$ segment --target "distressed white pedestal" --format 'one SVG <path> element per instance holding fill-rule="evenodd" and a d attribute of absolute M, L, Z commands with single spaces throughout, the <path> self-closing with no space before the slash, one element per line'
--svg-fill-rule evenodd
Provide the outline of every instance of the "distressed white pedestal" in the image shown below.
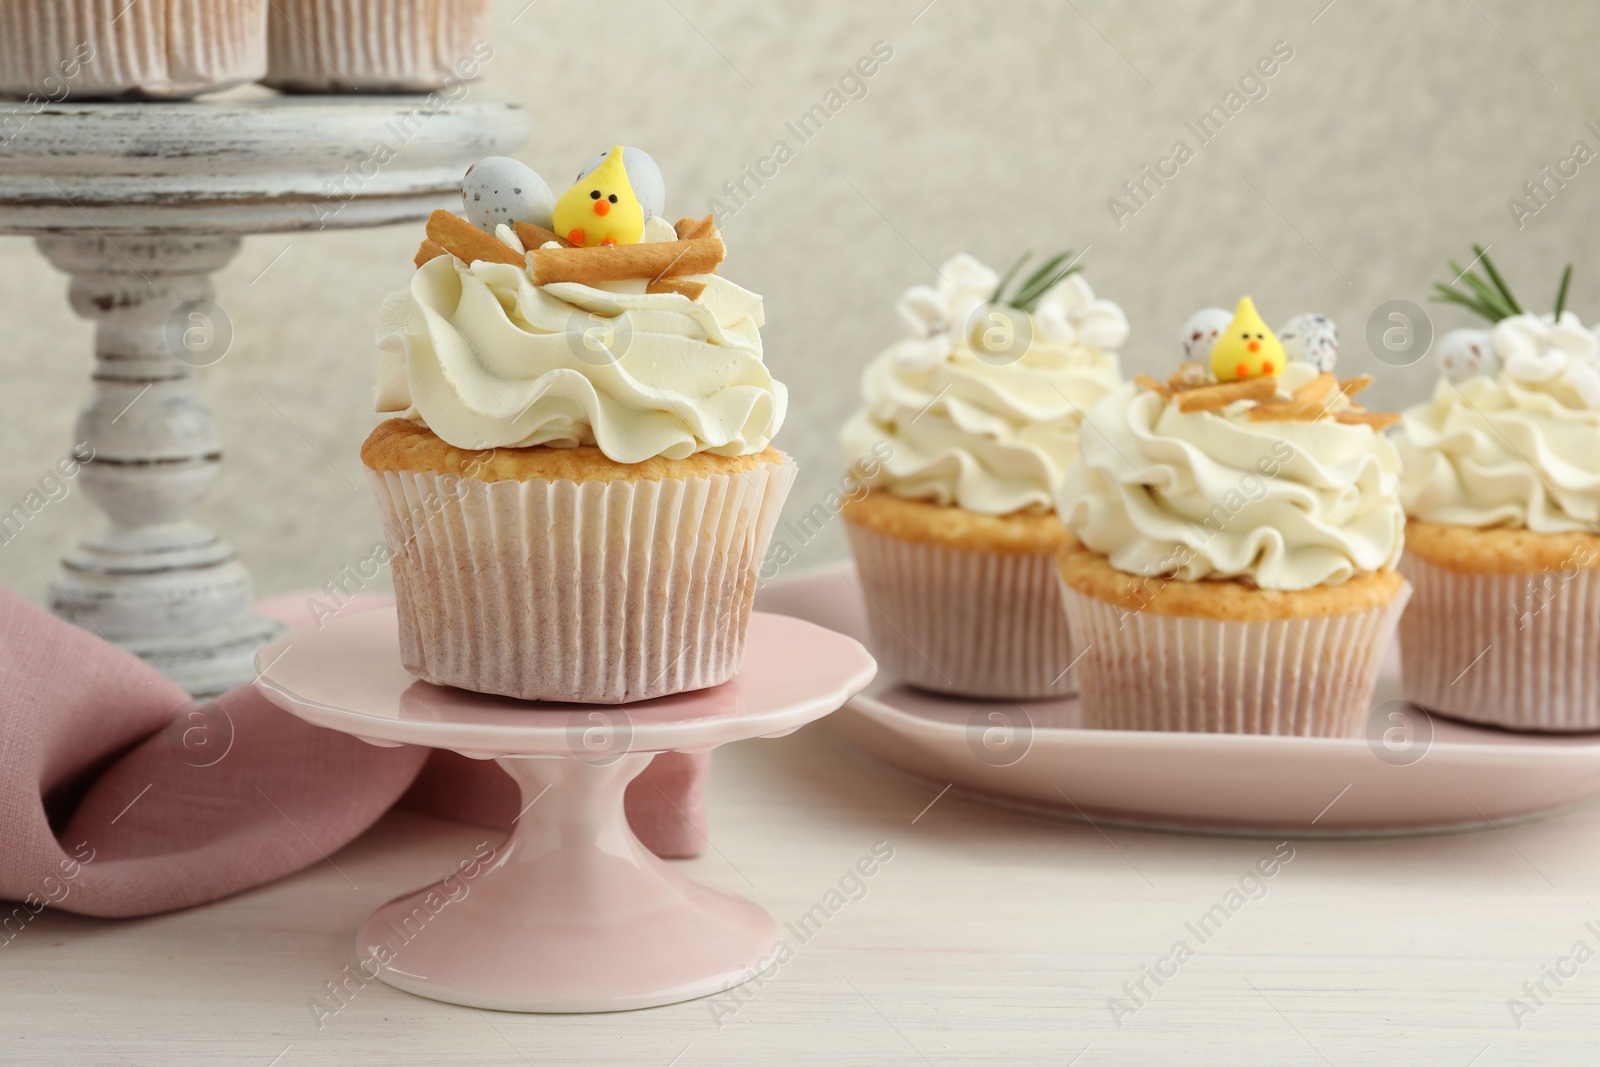
<path fill-rule="evenodd" d="M 457 204 L 460 176 L 473 159 L 508 152 L 526 140 L 531 125 L 525 111 L 504 102 L 466 100 L 434 109 L 428 97 L 273 97 L 255 100 L 51 105 L 38 113 L 9 141 L 0 141 L 0 233 L 34 236 L 51 263 L 71 276 L 72 308 L 97 326 L 93 386 L 72 438 L 94 451 L 81 476 L 86 492 L 110 520 L 109 528 L 68 552 L 53 586 L 53 610 L 149 661 L 192 693 L 208 697 L 251 679 L 254 652 L 277 634 L 276 624 L 252 614 L 253 588 L 249 574 L 226 541 L 187 519 L 219 473 L 224 444 L 214 416 L 195 383 L 195 368 L 222 358 L 232 327 L 215 303 L 211 275 L 232 259 L 244 234 L 366 227 L 423 219 L 434 208 Z"/>

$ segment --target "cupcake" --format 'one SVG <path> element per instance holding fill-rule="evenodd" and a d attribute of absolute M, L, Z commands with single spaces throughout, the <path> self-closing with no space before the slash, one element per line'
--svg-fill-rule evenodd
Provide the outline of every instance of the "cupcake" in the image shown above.
<path fill-rule="evenodd" d="M 1559 296 L 1552 314 L 1524 313 L 1487 257 L 1482 257 L 1488 278 L 1472 277 L 1473 294 L 1453 297 L 1491 320 L 1492 329 L 1455 329 L 1442 337 L 1437 351 L 1443 372 L 1430 400 L 1404 411 L 1398 442 L 1405 469 L 1400 494 L 1409 520 L 1402 568 L 1417 593 L 1401 625 L 1403 693 L 1409 700 L 1438 713 L 1509 728 L 1549 731 L 1600 730 L 1600 505 L 1600 344 Z"/>
<path fill-rule="evenodd" d="M 793 462 L 768 444 L 785 416 L 787 392 L 762 363 L 762 299 L 714 273 L 725 249 L 711 219 L 665 221 L 661 175 L 646 153 L 617 145 L 586 167 L 577 184 L 557 199 L 534 171 L 506 158 L 481 161 L 468 172 L 463 195 L 469 222 L 443 211 L 431 217 L 411 285 L 387 299 L 378 332 L 384 361 L 376 391 L 376 410 L 396 416 L 376 428 L 361 450 L 392 558 L 403 664 L 426 681 L 526 699 L 620 704 L 719 684 L 738 670 L 761 559 L 794 474 Z"/>
<path fill-rule="evenodd" d="M 869 614 L 875 653 L 887 674 L 934 692 L 979 698 L 1040 699 L 1070 696 L 1076 689 L 1073 645 L 1062 613 L 1053 560 L 1070 538 L 1054 514 L 1056 484 L 1077 453 L 1081 415 L 1121 383 L 1116 350 L 1128 336 L 1127 320 L 1118 305 L 1097 297 L 1065 255 L 1055 257 L 1010 292 L 997 274 L 968 255 L 957 255 L 942 266 L 937 287 L 917 286 L 905 293 L 897 308 L 909 332 L 867 366 L 861 383 L 866 405 L 842 429 L 845 458 L 867 491 L 842 509 Z"/>
<path fill-rule="evenodd" d="M 1350 398 L 1371 379 L 1338 380 L 1329 369 L 1338 340 L 1326 318 L 1304 315 L 1280 342 L 1246 297 L 1213 338 L 1214 309 L 1196 317 L 1184 334 L 1188 361 L 1164 383 L 1142 374 L 1091 408 L 1081 438 L 1081 452 L 1060 486 L 1059 514 L 1078 542 L 1063 551 L 1059 565 L 1067 617 L 1085 658 L 1079 668 L 1084 725 L 1096 728 L 1343 737 L 1362 733 L 1381 658 L 1410 592 L 1397 570 L 1405 521 L 1399 502 L 1399 456 L 1382 431 L 1396 417 L 1366 412 Z"/>
<path fill-rule="evenodd" d="M 490 0 L 274 0 L 268 22 L 268 66 L 264 82 L 275 88 L 297 92 L 427 92 L 475 80 L 494 53 L 487 41 Z"/>
<path fill-rule="evenodd" d="M 268 0 L 143 0 L 137 3 L 108 3 L 103 0 L 9 0 L 0 6 L 0 94 L 58 102 L 69 97 L 80 100 L 117 97 L 183 98 L 252 81 L 264 75 L 267 66 L 266 25 Z"/>

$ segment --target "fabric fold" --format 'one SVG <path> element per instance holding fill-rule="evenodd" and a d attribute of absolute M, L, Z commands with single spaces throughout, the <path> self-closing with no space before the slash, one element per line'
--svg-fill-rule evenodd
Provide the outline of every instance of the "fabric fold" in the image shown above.
<path fill-rule="evenodd" d="M 17 903 L 0 910 L 0 946 L 47 906 L 98 917 L 127 917 L 165 912 L 209 902 L 325 862 L 394 806 L 508 830 L 519 808 L 516 788 L 498 765 L 412 747 L 380 748 L 304 722 L 275 707 L 246 685 L 209 702 L 197 702 L 140 660 L 57 618 L 0 586 L 0 841 L 0 898 Z M 627 796 L 629 821 L 646 845 L 667 858 L 697 855 L 705 839 L 704 781 L 710 757 L 666 753 L 635 781 Z M 312 622 L 308 598 L 301 594 L 264 602 L 260 610 L 294 627 Z M 343 604 L 342 614 L 388 606 L 390 598 L 364 597 Z"/>

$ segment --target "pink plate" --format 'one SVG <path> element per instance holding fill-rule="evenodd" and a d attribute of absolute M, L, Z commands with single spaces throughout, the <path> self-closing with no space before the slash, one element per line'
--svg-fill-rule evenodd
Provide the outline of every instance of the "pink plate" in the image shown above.
<path fill-rule="evenodd" d="M 308 721 L 383 745 L 419 744 L 497 760 L 521 786 L 524 806 L 509 840 L 440 882 L 386 904 L 362 926 L 357 945 L 363 971 L 410 993 L 474 1007 L 537 1012 L 597 1012 L 657 1006 L 715 993 L 750 979 L 778 940 L 777 925 L 759 905 L 691 882 L 639 844 L 623 815 L 624 788 L 660 750 L 704 751 L 735 740 L 783 735 L 834 710 L 869 683 L 876 666 L 859 642 L 797 619 L 756 613 L 751 621 L 743 667 L 733 680 L 710 689 L 627 705 L 540 704 L 477 694 L 416 681 L 400 664 L 396 613 L 390 609 L 358 615 L 290 634 L 258 653 L 258 688 L 273 702 Z"/>
<path fill-rule="evenodd" d="M 869 755 L 937 790 L 946 787 L 993 804 L 1075 819 L 1173 830 L 1273 835 L 1380 835 L 1474 829 L 1545 814 L 1600 794 L 1600 735 L 1557 736 L 1509 733 L 1430 716 L 1399 699 L 1397 647 L 1387 659 L 1365 738 L 1337 739 L 1097 730 L 1081 728 L 1076 700 L 1018 703 L 944 698 L 898 685 L 894 678 L 881 678 L 829 720 L 831 727 Z M 795 616 L 867 641 L 866 609 L 852 565 L 839 563 L 775 582 L 758 595 L 758 607 Z"/>

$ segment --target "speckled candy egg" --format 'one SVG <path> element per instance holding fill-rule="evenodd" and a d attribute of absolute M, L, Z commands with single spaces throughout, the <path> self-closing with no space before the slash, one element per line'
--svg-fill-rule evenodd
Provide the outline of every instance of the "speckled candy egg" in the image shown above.
<path fill-rule="evenodd" d="M 1182 345 L 1186 361 L 1203 362 L 1208 361 L 1214 343 L 1232 320 L 1234 313 L 1222 308 L 1213 307 L 1201 309 L 1191 316 L 1184 327 Z"/>
<path fill-rule="evenodd" d="M 551 227 L 555 199 L 547 183 L 531 168 L 517 160 L 498 156 L 481 159 L 469 167 L 463 180 L 462 195 L 467 218 L 480 228 L 492 234 L 498 224 L 512 225 L 518 222 L 530 223 L 547 229 Z"/>
<path fill-rule="evenodd" d="M 1448 380 L 1457 384 L 1477 375 L 1495 375 L 1500 371 L 1501 362 L 1494 349 L 1490 330 L 1459 328 L 1446 332 L 1435 347 L 1442 372 Z"/>
<path fill-rule="evenodd" d="M 1319 372 L 1331 372 L 1335 368 L 1339 344 L 1336 324 L 1329 317 L 1320 314 L 1306 313 L 1295 317 L 1276 332 L 1289 360 L 1311 363 Z"/>
<path fill-rule="evenodd" d="M 664 178 L 659 167 L 650 155 L 637 148 L 623 146 L 623 164 L 633 191 L 643 208 L 645 222 L 651 218 L 664 215 L 666 196 Z M 599 154 L 582 169 L 575 180 L 574 185 L 601 164 L 609 153 L 609 148 Z"/>

